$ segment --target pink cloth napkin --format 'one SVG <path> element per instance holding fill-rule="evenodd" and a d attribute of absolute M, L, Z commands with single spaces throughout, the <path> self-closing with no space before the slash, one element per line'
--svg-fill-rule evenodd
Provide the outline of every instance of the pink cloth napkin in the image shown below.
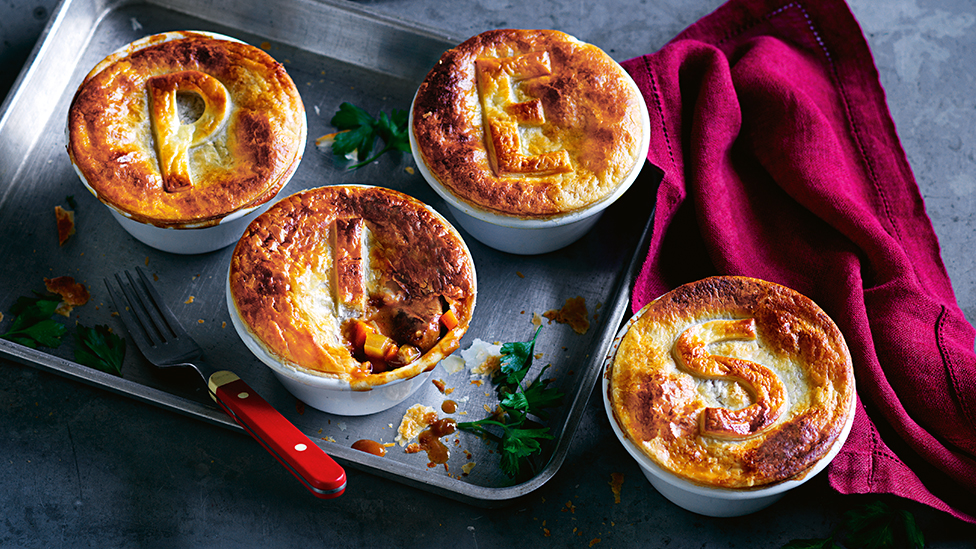
<path fill-rule="evenodd" d="M 656 52 L 623 63 L 642 90 L 650 111 L 652 132 L 649 161 L 665 172 L 656 198 L 653 234 L 646 261 L 633 289 L 633 310 L 680 284 L 715 274 L 746 275 L 785 284 L 815 300 L 840 326 L 852 351 L 859 398 L 852 434 L 828 472 L 831 485 L 842 493 L 889 493 L 914 500 L 976 523 L 976 358 L 973 329 L 957 305 L 923 201 L 895 131 L 869 48 L 857 23 L 844 1 L 731 0 Z"/>

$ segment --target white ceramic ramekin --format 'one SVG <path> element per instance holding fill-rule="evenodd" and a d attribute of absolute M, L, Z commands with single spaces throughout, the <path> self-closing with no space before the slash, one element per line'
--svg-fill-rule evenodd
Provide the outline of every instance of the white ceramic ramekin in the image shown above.
<path fill-rule="evenodd" d="M 197 227 L 190 225 L 179 227 L 159 227 L 133 219 L 110 204 L 105 204 L 112 215 L 125 230 L 137 240 L 153 248 L 170 253 L 186 255 L 206 253 L 222 249 L 237 242 L 250 222 L 267 209 L 275 199 L 274 198 L 258 207 L 238 210 L 220 220 L 216 225 Z M 82 180 L 89 187 L 83 176 L 79 173 Z"/>
<path fill-rule="evenodd" d="M 536 255 L 558 250 L 571 244 L 581 238 L 597 223 L 604 211 L 628 190 L 643 168 L 649 145 L 650 133 L 649 115 L 642 95 L 638 93 L 642 123 L 642 138 L 637 161 L 628 174 L 611 193 L 588 207 L 565 214 L 544 218 L 525 218 L 497 214 L 475 206 L 457 197 L 433 175 L 423 159 L 414 134 L 413 109 L 411 104 L 409 119 L 411 150 L 419 170 L 430 186 L 445 202 L 458 224 L 476 239 L 489 247 L 508 253 L 523 255 Z"/>
<path fill-rule="evenodd" d="M 616 336 L 604 361 L 602 373 L 602 389 L 605 411 L 615 434 L 625 449 L 637 462 L 642 472 L 654 488 L 669 501 L 691 512 L 712 517 L 733 517 L 754 513 L 771 505 L 784 496 L 786 492 L 799 486 L 826 468 L 845 443 L 852 426 L 854 414 L 852 409 L 842 431 L 829 450 L 823 457 L 804 472 L 790 479 L 768 486 L 745 489 L 732 489 L 706 486 L 688 481 L 679 477 L 657 464 L 626 436 L 615 417 L 609 395 L 610 385 L 610 374 L 616 353 L 621 341 L 631 326 L 640 316 L 640 312 L 627 321 Z"/>
<path fill-rule="evenodd" d="M 188 223 L 163 227 L 133 219 L 132 215 L 106 202 L 102 202 L 117 221 L 131 236 L 150 247 L 170 253 L 187 255 L 207 253 L 221 249 L 237 242 L 250 222 L 268 208 L 287 185 L 301 161 L 307 137 L 307 117 L 303 112 L 299 152 L 289 170 L 280 176 L 281 185 L 275 195 L 258 205 L 242 208 L 229 212 L 218 221 L 201 224 Z M 143 38 L 123 46 L 105 58 L 91 70 L 86 80 L 115 61 L 141 49 L 160 43 L 184 38 L 187 34 L 179 30 Z M 98 199 L 99 195 L 72 159 L 72 167 L 86 188 Z M 194 34 L 205 35 L 215 39 L 244 43 L 235 38 L 207 31 L 188 31 Z M 69 127 L 65 126 L 65 140 L 69 140 Z"/>

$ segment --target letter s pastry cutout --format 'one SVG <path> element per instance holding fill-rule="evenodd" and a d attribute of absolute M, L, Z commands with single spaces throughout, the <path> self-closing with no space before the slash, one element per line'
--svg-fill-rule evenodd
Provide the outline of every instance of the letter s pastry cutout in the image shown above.
<path fill-rule="evenodd" d="M 710 343 L 731 340 L 756 339 L 755 320 L 750 318 L 739 320 L 715 320 L 695 325 L 685 330 L 678 338 L 673 347 L 673 354 L 679 365 L 695 375 L 711 379 L 726 379 L 741 383 L 753 399 L 753 404 L 739 410 L 723 408 L 706 408 L 701 415 L 699 424 L 701 435 L 728 439 L 747 438 L 757 434 L 775 422 L 783 412 L 786 403 L 785 388 L 774 372 L 762 365 L 751 361 L 707 353 L 706 346 Z"/>

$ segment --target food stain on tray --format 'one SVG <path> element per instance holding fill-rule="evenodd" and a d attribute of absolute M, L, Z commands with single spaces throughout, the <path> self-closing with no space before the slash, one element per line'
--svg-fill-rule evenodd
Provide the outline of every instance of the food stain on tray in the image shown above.
<path fill-rule="evenodd" d="M 577 333 L 582 335 L 586 333 L 590 326 L 585 300 L 581 295 L 574 298 L 568 298 L 562 308 L 557 310 L 549 310 L 542 315 L 546 318 L 549 319 L 550 323 L 554 321 L 560 323 L 569 325 Z"/>
<path fill-rule="evenodd" d="M 386 454 L 386 447 L 393 445 L 388 443 L 386 444 L 367 439 L 360 439 L 353 443 L 351 447 L 354 449 L 375 455 L 383 458 Z"/>

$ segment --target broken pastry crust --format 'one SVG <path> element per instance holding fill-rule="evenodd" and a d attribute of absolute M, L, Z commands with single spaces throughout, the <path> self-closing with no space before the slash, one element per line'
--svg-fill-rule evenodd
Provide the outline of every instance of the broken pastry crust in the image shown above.
<path fill-rule="evenodd" d="M 413 376 L 433 368 L 438 361 L 456 350 L 471 318 L 475 304 L 476 286 L 474 263 L 460 235 L 445 219 L 421 202 L 399 191 L 378 187 L 346 185 L 311 189 L 284 198 L 251 223 L 238 243 L 231 259 L 229 285 L 233 302 L 248 331 L 274 357 L 305 372 L 344 378 L 361 389 Z M 364 357 L 355 343 L 355 324 L 364 322 L 399 346 L 416 348 L 422 355 L 402 366 Z M 449 307 L 458 320 L 457 325 L 448 329 L 439 320 Z"/>
<path fill-rule="evenodd" d="M 850 355 L 842 334 L 832 320 L 811 300 L 784 286 L 746 277 L 713 277 L 682 286 L 647 305 L 637 316 L 622 339 L 610 369 L 608 395 L 615 419 L 627 437 L 658 465 L 680 477 L 699 484 L 728 488 L 761 487 L 800 476 L 827 453 L 854 412 L 855 384 Z"/>

